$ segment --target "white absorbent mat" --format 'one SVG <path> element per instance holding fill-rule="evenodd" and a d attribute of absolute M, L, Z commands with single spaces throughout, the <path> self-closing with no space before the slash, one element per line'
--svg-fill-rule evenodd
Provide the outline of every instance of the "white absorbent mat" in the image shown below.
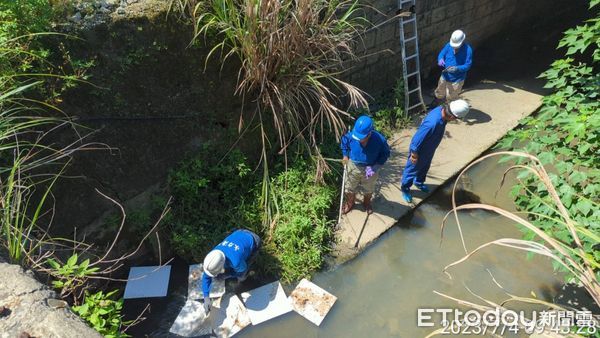
<path fill-rule="evenodd" d="M 291 311 L 292 309 L 291 305 L 280 283 L 277 281 L 241 294 L 242 300 L 247 309 L 252 324 L 255 325 L 284 314 Z"/>
<path fill-rule="evenodd" d="M 185 337 L 193 337 L 207 335 L 215 336 L 225 338 L 231 337 L 247 326 L 251 324 L 247 311 L 243 304 L 236 295 L 226 294 L 219 300 L 212 301 L 212 308 L 208 317 L 205 313 L 203 303 L 201 302 L 188 299 L 170 329 L 170 333 Z"/>
<path fill-rule="evenodd" d="M 124 295 L 124 299 L 157 297 L 163 297 L 167 295 L 171 268 L 170 264 L 165 266 L 153 266 L 131 267 L 125 289 Z"/>
<path fill-rule="evenodd" d="M 289 298 L 294 311 L 313 323 L 319 326 L 329 311 L 333 306 L 337 299 L 338 298 L 306 279 L 302 279 L 296 288 L 291 293 Z"/>

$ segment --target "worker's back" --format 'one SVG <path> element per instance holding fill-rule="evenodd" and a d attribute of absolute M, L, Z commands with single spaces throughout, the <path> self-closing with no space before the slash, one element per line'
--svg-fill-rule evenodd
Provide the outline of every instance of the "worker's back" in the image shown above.
<path fill-rule="evenodd" d="M 237 230 L 229 235 L 219 244 L 214 248 L 223 252 L 225 256 L 226 260 L 225 268 L 230 268 L 237 272 L 244 272 L 247 268 L 247 261 L 248 259 L 256 248 L 257 244 L 250 232 L 243 230 Z"/>

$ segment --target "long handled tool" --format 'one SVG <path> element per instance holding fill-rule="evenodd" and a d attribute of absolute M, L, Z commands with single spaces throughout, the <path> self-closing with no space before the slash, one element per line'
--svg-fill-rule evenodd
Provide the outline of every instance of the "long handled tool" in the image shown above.
<path fill-rule="evenodd" d="M 361 228 L 361 230 L 358 236 L 354 245 L 354 248 L 357 248 L 358 246 L 363 233 L 366 225 L 368 221 L 369 217 L 372 214 L 367 213 L 366 217 Z"/>
<path fill-rule="evenodd" d="M 343 173 L 342 186 L 341 193 L 339 210 L 338 221 L 336 228 L 340 226 L 341 222 L 343 207 L 345 191 L 345 185 L 347 177 L 347 165 L 343 163 Z"/>

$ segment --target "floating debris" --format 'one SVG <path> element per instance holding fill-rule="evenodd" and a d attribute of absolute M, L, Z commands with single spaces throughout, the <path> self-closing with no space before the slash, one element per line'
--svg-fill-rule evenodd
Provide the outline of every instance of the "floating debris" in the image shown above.
<path fill-rule="evenodd" d="M 167 265 L 168 266 L 155 266 L 131 267 L 123 298 L 125 299 L 157 297 L 163 297 L 167 295 L 171 266 Z"/>
<path fill-rule="evenodd" d="M 208 323 L 207 316 L 202 303 L 198 301 L 188 300 L 182 308 L 177 318 L 176 318 L 169 331 L 174 334 L 185 337 L 192 337 L 196 336 L 209 335 L 213 333 L 212 326 Z"/>
<path fill-rule="evenodd" d="M 188 299 L 203 299 L 201 284 L 203 271 L 203 266 L 200 262 L 200 264 L 189 265 L 188 288 Z M 211 285 L 211 290 L 209 294 L 209 298 L 218 298 L 224 295 L 226 291 L 225 284 L 225 280 L 223 279 L 214 278 Z"/>
<path fill-rule="evenodd" d="M 237 296 L 229 294 L 224 296 L 221 300 L 220 308 L 211 311 L 211 315 L 214 327 L 214 333 L 219 337 L 231 337 L 247 326 L 251 325 L 251 321 L 247 309 Z"/>
<path fill-rule="evenodd" d="M 302 279 L 296 288 L 292 292 L 289 297 L 293 310 L 305 318 L 318 326 L 319 326 L 338 298 L 306 279 Z"/>
<path fill-rule="evenodd" d="M 212 301 L 212 308 L 210 312 L 207 316 L 202 302 L 191 300 L 188 299 L 170 329 L 170 333 L 185 337 L 208 336 L 213 336 L 225 338 L 229 338 L 236 334 L 251 323 L 248 313 L 245 307 L 238 297 L 232 294 L 227 294 L 220 299 Z"/>
<path fill-rule="evenodd" d="M 286 296 L 284 291 L 280 283 L 277 281 L 241 294 L 242 300 L 247 309 L 252 324 L 255 325 L 284 314 L 290 312 L 292 308 L 289 300 Z"/>

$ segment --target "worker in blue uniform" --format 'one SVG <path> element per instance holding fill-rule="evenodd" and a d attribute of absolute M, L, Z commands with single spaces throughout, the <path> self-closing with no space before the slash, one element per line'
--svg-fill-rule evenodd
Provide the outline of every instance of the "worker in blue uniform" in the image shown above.
<path fill-rule="evenodd" d="M 249 270 L 249 266 L 254 259 L 260 247 L 261 243 L 260 237 L 251 231 L 243 229 L 235 231 L 224 239 L 223 241 L 213 248 L 205 258 L 203 264 L 202 289 L 204 300 L 204 307 L 207 314 L 210 310 L 210 301 L 209 296 L 212 282 L 214 278 L 224 279 L 235 278 L 242 282 L 246 277 Z"/>
<path fill-rule="evenodd" d="M 390 153 L 390 149 L 385 137 L 374 129 L 374 123 L 370 117 L 363 115 L 357 119 L 352 130 L 347 133 L 342 137 L 340 145 L 343 157 L 347 178 L 344 194 L 345 200 L 342 210 L 344 214 L 349 212 L 353 208 L 355 201 L 355 196 L 358 188 L 362 187 L 364 191 L 363 200 L 363 204 L 365 211 L 369 214 L 373 212 L 371 202 L 380 167 L 384 165 L 389 157 Z"/>
<path fill-rule="evenodd" d="M 472 65 L 473 53 L 472 48 L 469 44 L 465 42 L 466 36 L 462 30 L 457 30 L 452 33 L 450 41 L 443 47 L 438 56 L 438 64 L 443 70 L 434 93 L 437 99 L 451 101 L 458 99 L 468 72 Z"/>
<path fill-rule="evenodd" d="M 401 190 L 403 198 L 407 203 L 412 203 L 412 197 L 410 190 L 413 182 L 417 188 L 426 193 L 430 191 L 425 183 L 426 177 L 432 161 L 433 156 L 443 137 L 447 122 L 450 121 L 463 118 L 469 111 L 469 106 L 467 102 L 463 100 L 456 100 L 433 109 L 425 117 L 412 139 L 410 145 L 407 163 L 403 172 L 401 184 Z"/>

